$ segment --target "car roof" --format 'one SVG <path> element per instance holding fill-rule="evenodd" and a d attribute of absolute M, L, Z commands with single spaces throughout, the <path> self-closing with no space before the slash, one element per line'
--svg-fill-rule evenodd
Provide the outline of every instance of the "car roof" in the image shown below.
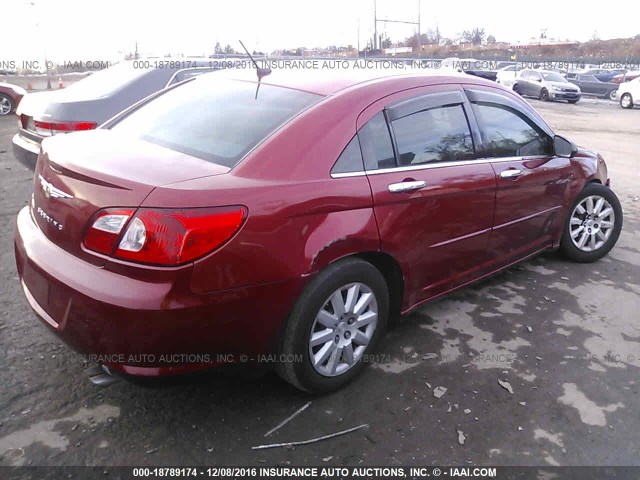
<path fill-rule="evenodd" d="M 303 70 L 283 69 L 274 69 L 270 75 L 262 78 L 261 84 L 276 86 L 308 92 L 324 96 L 329 96 L 353 86 L 406 79 L 413 79 L 420 77 L 427 79 L 433 79 L 435 83 L 443 83 L 447 81 L 463 83 L 496 84 L 480 78 L 451 70 L 442 69 L 398 68 L 387 69 L 379 68 L 373 68 L 351 69 L 338 71 L 330 69 Z M 234 80 L 248 81 L 257 83 L 256 70 L 246 69 L 244 70 L 227 70 L 225 75 Z M 220 72 L 215 74 L 219 78 Z M 206 77 L 213 77 L 213 75 L 206 75 Z"/>

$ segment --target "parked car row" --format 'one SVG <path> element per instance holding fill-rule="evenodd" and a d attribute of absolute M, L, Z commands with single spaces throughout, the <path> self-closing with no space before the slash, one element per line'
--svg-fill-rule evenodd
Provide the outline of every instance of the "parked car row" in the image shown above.
<path fill-rule="evenodd" d="M 640 83 L 640 75 L 629 73 L 630 80 L 622 82 L 614 81 L 615 77 L 603 77 L 598 74 L 598 70 L 588 70 L 581 73 L 572 73 L 565 76 L 557 72 L 537 69 L 527 69 L 517 70 L 515 65 L 508 65 L 497 71 L 496 82 L 511 88 L 519 94 L 544 100 L 564 100 L 570 103 L 577 103 L 584 94 L 619 101 L 622 108 L 631 108 L 640 102 L 640 93 L 637 88 Z"/>

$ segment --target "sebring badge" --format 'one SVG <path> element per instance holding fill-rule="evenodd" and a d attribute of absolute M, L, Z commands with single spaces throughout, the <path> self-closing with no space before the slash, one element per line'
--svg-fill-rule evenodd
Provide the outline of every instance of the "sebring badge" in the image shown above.
<path fill-rule="evenodd" d="M 39 177 L 42 189 L 46 198 L 71 199 L 75 197 L 55 187 L 50 183 L 45 180 L 40 174 Z"/>
<path fill-rule="evenodd" d="M 52 217 L 39 207 L 36 209 L 38 215 L 44 219 L 47 223 L 51 224 L 60 231 L 63 230 L 64 226 Z"/>

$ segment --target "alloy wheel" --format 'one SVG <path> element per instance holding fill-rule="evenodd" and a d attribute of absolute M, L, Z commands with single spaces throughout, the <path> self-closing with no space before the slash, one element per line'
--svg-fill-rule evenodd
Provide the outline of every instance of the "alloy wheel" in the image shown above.
<path fill-rule="evenodd" d="M 621 98 L 620 102 L 622 107 L 625 108 L 630 108 L 631 104 L 631 96 L 628 94 L 624 94 Z"/>
<path fill-rule="evenodd" d="M 613 207 L 605 198 L 597 195 L 585 197 L 576 207 L 571 214 L 569 231 L 572 242 L 579 250 L 586 252 L 592 252 L 601 248 L 609 239 L 614 229 L 616 219 Z"/>
<path fill-rule="evenodd" d="M 0 115 L 6 115 L 10 113 L 12 109 L 12 105 L 10 100 L 8 97 L 4 96 L 0 96 Z"/>
<path fill-rule="evenodd" d="M 360 360 L 373 336 L 378 322 L 378 303 L 374 292 L 365 284 L 357 282 L 345 285 L 336 290 L 325 302 L 316 316 L 312 326 L 309 341 L 309 353 L 311 362 L 316 372 L 324 376 L 331 377 L 342 375 L 354 366 Z"/>

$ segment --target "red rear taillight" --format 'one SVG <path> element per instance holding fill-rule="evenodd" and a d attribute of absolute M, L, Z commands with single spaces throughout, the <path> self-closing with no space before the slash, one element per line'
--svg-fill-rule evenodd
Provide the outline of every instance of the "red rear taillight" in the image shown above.
<path fill-rule="evenodd" d="M 246 210 L 243 206 L 187 209 L 154 209 L 140 208 L 130 220 L 131 211 L 124 209 L 110 209 L 102 211 L 95 217 L 85 237 L 84 244 L 88 249 L 134 262 L 166 266 L 183 264 L 192 261 L 213 251 L 227 241 L 238 231 L 246 216 Z M 127 229 L 122 232 L 125 224 Z"/>
<path fill-rule="evenodd" d="M 81 122 L 75 121 L 55 122 L 35 120 L 34 123 L 34 128 L 37 134 L 48 136 L 62 133 L 69 133 L 77 131 L 91 130 L 96 128 L 97 124 L 94 122 Z"/>

